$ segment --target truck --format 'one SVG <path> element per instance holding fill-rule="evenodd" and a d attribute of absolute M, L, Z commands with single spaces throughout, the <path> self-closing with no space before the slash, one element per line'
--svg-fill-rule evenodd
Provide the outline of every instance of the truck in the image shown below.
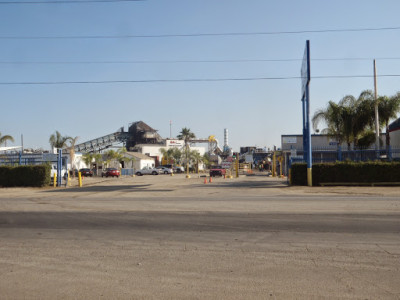
<path fill-rule="evenodd" d="M 226 169 L 221 166 L 212 166 L 210 169 L 210 177 L 221 176 L 227 175 L 226 174 Z"/>

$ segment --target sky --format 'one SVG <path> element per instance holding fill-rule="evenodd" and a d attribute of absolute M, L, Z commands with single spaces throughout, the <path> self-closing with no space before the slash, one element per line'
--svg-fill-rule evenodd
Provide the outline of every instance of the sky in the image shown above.
<path fill-rule="evenodd" d="M 340 0 L 332 1 L 310 0 L 286 0 L 280 1 L 258 0 L 155 0 L 71 3 L 31 3 L 7 4 L 0 0 L 0 100 L 1 106 L 0 133 L 14 136 L 15 142 L 6 146 L 21 145 L 22 134 L 24 147 L 50 149 L 49 138 L 57 129 L 62 135 L 79 137 L 78 143 L 113 133 L 123 126 L 126 131 L 131 122 L 143 121 L 155 129 L 165 138 L 170 137 L 170 120 L 173 137 L 177 136 L 183 127 L 189 128 L 199 139 L 215 135 L 222 147 L 225 127 L 229 130 L 229 145 L 237 152 L 241 146 L 280 147 L 281 135 L 302 134 L 302 114 L 300 69 L 306 40 L 310 40 L 311 58 L 310 104 L 311 115 L 318 109 L 325 108 L 329 100 L 337 102 L 346 95 L 358 96 L 363 90 L 373 89 L 373 58 L 377 60 L 378 94 L 391 96 L 400 90 L 400 76 L 385 77 L 381 75 L 400 75 L 400 23 L 398 19 L 400 0 Z M 318 78 L 328 76 L 356 76 L 369 76 L 362 78 Z M 355 31 L 335 31 L 346 29 L 373 29 L 381 30 Z"/>

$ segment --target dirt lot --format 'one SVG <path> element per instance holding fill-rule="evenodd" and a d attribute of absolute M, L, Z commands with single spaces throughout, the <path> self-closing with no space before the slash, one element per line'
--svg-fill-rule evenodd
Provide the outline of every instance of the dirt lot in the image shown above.
<path fill-rule="evenodd" d="M 9 188 L 0 190 L 0 299 L 327 299 L 400 299 L 400 187 L 288 187 L 285 180 L 261 176 L 242 176 L 237 179 L 213 178 L 213 182 L 204 184 L 204 179 L 195 175 L 187 180 L 184 175 L 113 178 L 85 178 L 83 187 L 79 188 L 76 181 L 69 187 L 34 189 Z"/>

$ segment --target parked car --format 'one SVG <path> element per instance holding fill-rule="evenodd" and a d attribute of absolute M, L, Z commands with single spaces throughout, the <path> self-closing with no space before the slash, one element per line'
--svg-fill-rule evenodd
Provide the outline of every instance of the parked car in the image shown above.
<path fill-rule="evenodd" d="M 83 168 L 78 171 L 81 173 L 81 176 L 88 177 L 92 177 L 93 175 L 93 171 L 88 168 Z"/>
<path fill-rule="evenodd" d="M 56 164 L 52 164 L 51 167 L 51 175 L 50 173 L 51 181 L 52 179 L 53 181 L 54 175 L 57 175 L 57 166 Z M 61 174 L 62 178 L 66 179 L 67 177 L 67 170 L 64 168 L 61 169 Z"/>
<path fill-rule="evenodd" d="M 159 166 L 155 168 L 158 169 L 160 174 L 172 174 L 173 172 L 172 168 L 170 168 L 163 166 Z"/>
<path fill-rule="evenodd" d="M 160 171 L 159 169 L 150 167 L 145 167 L 142 169 L 135 172 L 137 173 L 134 173 L 138 176 L 147 175 L 159 175 Z"/>
<path fill-rule="evenodd" d="M 173 172 L 176 173 L 183 173 L 185 171 L 184 168 L 185 167 L 179 166 L 174 166 L 173 168 Z"/>
<path fill-rule="evenodd" d="M 106 169 L 102 171 L 102 177 L 117 177 L 117 179 L 120 175 L 120 171 L 118 169 L 114 168 L 106 168 Z"/>
<path fill-rule="evenodd" d="M 212 166 L 210 170 L 210 177 L 220 176 L 224 176 L 226 173 L 226 169 L 225 169 L 220 166 Z"/>

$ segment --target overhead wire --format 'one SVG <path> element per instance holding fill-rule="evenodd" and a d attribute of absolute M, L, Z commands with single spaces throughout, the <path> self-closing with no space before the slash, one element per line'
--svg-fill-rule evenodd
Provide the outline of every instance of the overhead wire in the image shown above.
<path fill-rule="evenodd" d="M 290 77 L 264 77 L 242 78 L 204 78 L 182 79 L 170 79 L 136 80 L 114 80 L 92 81 L 54 81 L 32 82 L 27 81 L 25 82 L 0 82 L 0 85 L 54 85 L 77 84 L 113 84 L 136 83 L 163 83 L 196 82 L 212 82 L 235 81 L 254 81 L 277 80 L 291 80 L 295 79 L 297 80 L 303 78 L 300 76 L 294 76 Z M 320 76 L 314 76 L 310 79 L 337 79 L 360 78 L 370 78 L 375 77 L 372 75 L 324 75 Z M 400 77 L 400 74 L 384 74 L 382 75 L 377 75 L 377 77 Z"/>
<path fill-rule="evenodd" d="M 259 32 L 239 32 L 217 33 L 203 33 L 181 34 L 171 34 L 137 35 L 93 35 L 71 36 L 0 36 L 0 39 L 7 40 L 5 39 L 14 40 L 30 40 L 69 39 L 119 39 L 142 38 L 151 38 L 192 37 L 207 37 L 230 36 L 244 36 L 277 35 L 297 34 L 314 33 L 323 33 L 354 32 L 377 31 L 400 30 L 400 27 L 379 27 L 377 28 L 359 28 L 337 29 L 311 30 L 289 31 L 281 31 Z"/>
<path fill-rule="evenodd" d="M 102 3 L 123 2 L 132 2 L 147 1 L 145 0 L 65 0 L 55 1 L 52 0 L 48 1 L 0 1 L 0 5 L 5 5 L 26 4 L 67 4 L 71 3 L 75 4 L 80 3 Z"/>
<path fill-rule="evenodd" d="M 235 59 L 213 60 L 134 60 L 112 61 L 0 61 L 0 64 L 39 64 L 107 64 L 161 64 L 184 63 L 247 63 L 280 62 L 297 62 L 303 60 L 300 58 L 290 58 L 286 59 Z M 362 61 L 383 60 L 400 60 L 400 57 L 380 57 L 376 58 L 314 58 L 310 61 Z"/>

